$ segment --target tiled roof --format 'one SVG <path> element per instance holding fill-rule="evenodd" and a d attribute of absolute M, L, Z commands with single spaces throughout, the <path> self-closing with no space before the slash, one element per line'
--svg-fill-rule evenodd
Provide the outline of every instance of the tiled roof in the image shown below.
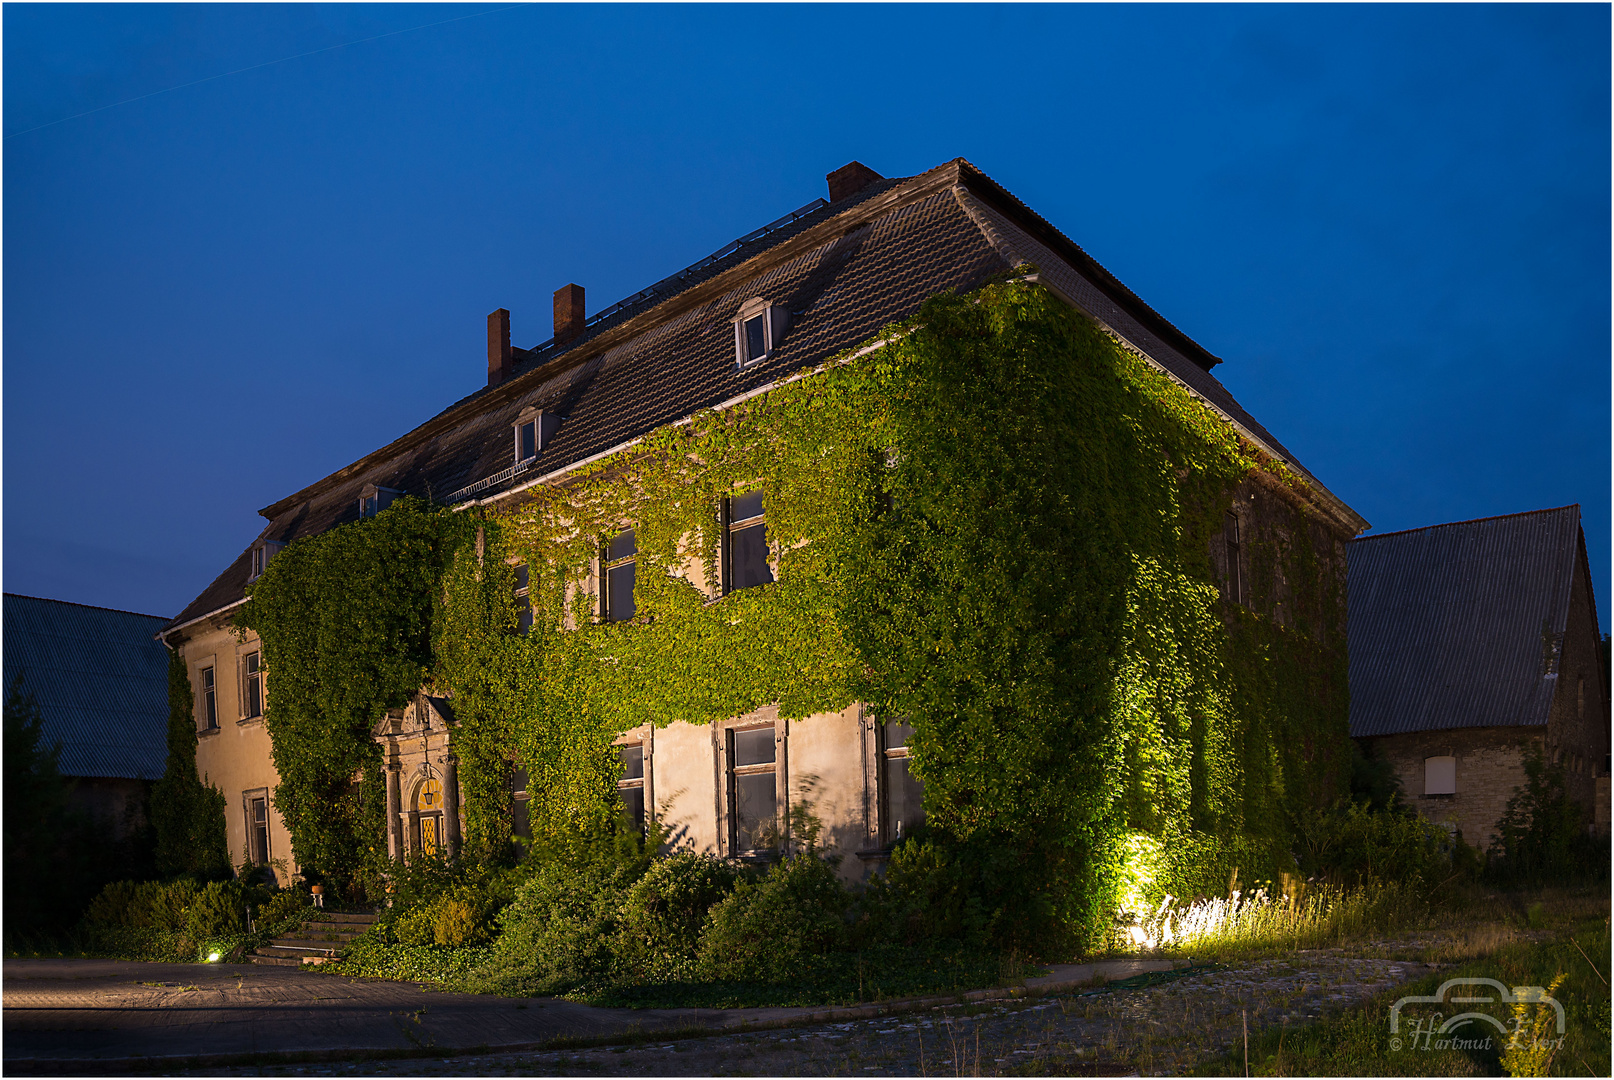
<path fill-rule="evenodd" d="M 1566 626 L 1575 564 L 1583 545 L 1578 504 L 1566 507 L 1448 524 L 1354 540 L 1347 547 L 1350 732 L 1355 737 L 1458 728 L 1546 724 L 1557 675 L 1548 670 L 1551 648 L 1560 648 Z"/>
<path fill-rule="evenodd" d="M 967 291 L 1029 260 L 1058 288 L 1298 469 L 1298 463 L 1247 414 L 1208 371 L 1217 360 L 1151 310 L 1081 250 L 961 158 L 913 178 L 877 181 L 851 197 L 813 209 L 659 284 L 644 297 L 589 325 L 579 339 L 517 352 L 514 375 L 498 386 L 481 388 L 386 447 L 261 511 L 270 521 L 261 538 L 286 542 L 356 519 L 358 491 L 368 483 L 442 500 L 513 467 L 512 423 L 527 405 L 561 414 L 563 421 L 531 469 L 476 494 L 484 499 L 591 458 L 662 426 L 762 387 L 866 340 L 883 325 L 912 315 L 926 298 L 941 293 Z M 761 295 L 793 312 L 790 327 L 768 361 L 740 372 L 735 366 L 732 321 L 743 302 Z M 218 611 L 242 598 L 248 563 L 245 553 L 175 620 L 176 627 Z M 481 364 L 466 362 L 467 373 L 481 373 Z"/>
<path fill-rule="evenodd" d="M 164 772 L 167 750 L 167 650 L 154 636 L 169 622 L 166 618 L 13 594 L 3 595 L 4 677 L 7 690 L 18 676 L 41 710 L 45 745 L 59 745 L 58 769 L 64 776 L 157 779 Z"/>

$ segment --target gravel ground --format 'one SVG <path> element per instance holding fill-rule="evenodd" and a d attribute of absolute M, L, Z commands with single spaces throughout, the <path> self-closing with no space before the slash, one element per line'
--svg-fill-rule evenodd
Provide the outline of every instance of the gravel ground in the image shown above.
<path fill-rule="evenodd" d="M 1145 988 L 1079 992 L 1021 1002 L 935 1007 L 902 1016 L 590 1049 L 199 1071 L 195 1075 L 341 1076 L 346 1075 L 598 1075 L 602 1076 L 815 1075 L 1170 1075 L 1239 1045 L 1246 1011 L 1251 1033 L 1275 1026 L 1299 1027 L 1438 969 L 1429 963 L 1355 957 L 1325 951 L 1293 953 L 1282 959 L 1238 965 Z"/>

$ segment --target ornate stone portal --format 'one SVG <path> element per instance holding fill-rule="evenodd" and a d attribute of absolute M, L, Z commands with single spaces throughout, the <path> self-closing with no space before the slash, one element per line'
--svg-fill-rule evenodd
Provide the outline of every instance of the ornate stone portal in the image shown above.
<path fill-rule="evenodd" d="M 449 728 L 454 719 L 449 701 L 421 693 L 406 708 L 389 713 L 377 726 L 373 734 L 382 749 L 385 766 L 389 857 L 406 858 L 434 853 L 451 858 L 459 853 L 464 826 L 461 817 L 461 799 L 455 759 L 450 751 Z"/>

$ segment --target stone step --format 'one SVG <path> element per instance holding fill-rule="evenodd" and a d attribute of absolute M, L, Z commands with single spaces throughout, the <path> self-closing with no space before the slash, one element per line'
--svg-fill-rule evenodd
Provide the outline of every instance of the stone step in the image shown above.
<path fill-rule="evenodd" d="M 266 954 L 261 951 L 255 951 L 247 956 L 248 962 L 253 964 L 277 966 L 301 966 L 302 958 L 295 956 Z"/>
<path fill-rule="evenodd" d="M 276 938 L 268 945 L 260 947 L 260 951 L 271 954 L 300 955 L 334 955 L 339 951 L 342 943 L 317 941 L 304 939 Z"/>
<path fill-rule="evenodd" d="M 353 927 L 316 923 L 307 923 L 299 930 L 299 936 L 308 939 L 331 940 L 347 942 L 361 936 L 367 931 L 369 927 Z"/>
<path fill-rule="evenodd" d="M 317 913 L 318 921 L 369 925 L 374 923 L 378 916 L 373 913 L 339 912 L 315 908 L 312 911 Z"/>

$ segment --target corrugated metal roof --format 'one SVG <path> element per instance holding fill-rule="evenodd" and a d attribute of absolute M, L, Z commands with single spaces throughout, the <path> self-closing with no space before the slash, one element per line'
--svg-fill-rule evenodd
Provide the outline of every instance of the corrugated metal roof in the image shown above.
<path fill-rule="evenodd" d="M 1552 650 L 1561 648 L 1580 533 L 1579 506 L 1572 506 L 1456 523 L 1354 540 L 1348 544 L 1348 628 L 1351 735 L 1366 736 L 1471 727 L 1546 724 L 1556 679 Z"/>
<path fill-rule="evenodd" d="M 20 675 L 24 690 L 33 694 L 42 714 L 45 742 L 59 745 L 58 769 L 65 776 L 155 779 L 164 773 L 167 751 L 167 651 L 154 637 L 168 622 L 167 618 L 6 593 L 3 598 L 3 664 L 6 689 Z"/>

